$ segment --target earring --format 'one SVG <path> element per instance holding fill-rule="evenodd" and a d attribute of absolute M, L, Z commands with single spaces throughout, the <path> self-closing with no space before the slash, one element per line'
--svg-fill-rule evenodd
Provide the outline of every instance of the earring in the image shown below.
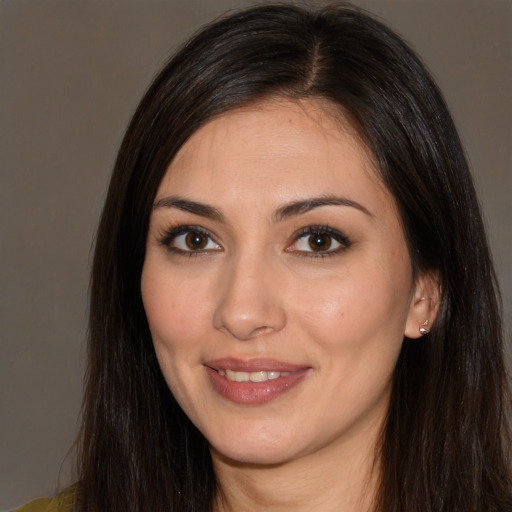
<path fill-rule="evenodd" d="M 427 320 L 422 324 L 423 325 L 419 327 L 419 331 L 422 336 L 423 336 L 429 333 L 429 331 L 426 326 L 429 324 L 429 320 Z"/>

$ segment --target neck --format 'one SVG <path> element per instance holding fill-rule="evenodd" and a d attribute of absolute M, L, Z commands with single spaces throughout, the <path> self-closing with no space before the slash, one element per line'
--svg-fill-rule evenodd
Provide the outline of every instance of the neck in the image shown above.
<path fill-rule="evenodd" d="M 226 458 L 212 449 L 212 457 L 220 490 L 214 512 L 233 512 L 243 510 L 249 512 L 254 512 L 268 509 L 274 512 L 323 510 L 321 512 L 371 512 L 380 475 L 375 456 L 375 443 L 365 443 L 364 449 L 359 442 L 349 443 L 331 446 L 297 459 L 276 465 L 258 465 L 237 462 Z"/>

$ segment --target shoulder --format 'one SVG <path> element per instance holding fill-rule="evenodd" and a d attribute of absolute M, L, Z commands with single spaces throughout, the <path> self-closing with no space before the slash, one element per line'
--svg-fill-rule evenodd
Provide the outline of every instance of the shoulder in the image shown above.
<path fill-rule="evenodd" d="M 13 512 L 48 512 L 50 505 L 53 500 L 51 499 L 37 499 L 30 502 L 21 507 L 14 510 Z"/>
<path fill-rule="evenodd" d="M 43 498 L 32 501 L 14 510 L 13 512 L 73 512 L 74 506 L 74 493 L 68 490 L 52 498 Z"/>

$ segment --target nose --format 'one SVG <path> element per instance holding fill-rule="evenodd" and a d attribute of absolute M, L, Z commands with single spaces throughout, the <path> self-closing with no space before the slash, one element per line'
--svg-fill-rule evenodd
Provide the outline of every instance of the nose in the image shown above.
<path fill-rule="evenodd" d="M 228 264 L 221 277 L 220 290 L 213 318 L 214 328 L 229 334 L 239 340 L 247 340 L 271 333 L 280 331 L 286 325 L 287 319 L 282 300 L 284 289 L 284 284 L 277 269 L 272 267 L 271 263 L 262 258 L 240 258 L 232 264 Z"/>

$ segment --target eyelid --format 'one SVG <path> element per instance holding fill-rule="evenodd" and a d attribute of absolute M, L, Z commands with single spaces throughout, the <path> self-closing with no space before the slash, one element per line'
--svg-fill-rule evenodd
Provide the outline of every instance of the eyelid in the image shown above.
<path fill-rule="evenodd" d="M 169 251 L 189 256 L 198 255 L 219 250 L 222 249 L 202 249 L 195 251 L 191 250 L 189 251 L 181 249 L 177 247 L 172 247 L 171 244 L 176 238 L 187 233 L 196 232 L 206 236 L 218 246 L 222 248 L 221 244 L 216 239 L 215 235 L 208 230 L 200 226 L 194 225 L 180 225 L 182 224 L 173 227 L 169 227 L 162 232 L 158 238 L 159 244 L 165 246 Z"/>
<path fill-rule="evenodd" d="M 295 253 L 300 256 L 318 258 L 323 258 L 336 255 L 348 249 L 352 244 L 348 236 L 343 233 L 342 232 L 327 225 L 311 225 L 303 227 L 296 231 L 294 233 L 291 238 L 292 242 L 287 246 L 286 251 L 291 253 Z M 296 244 L 299 239 L 308 236 L 314 235 L 315 234 L 325 234 L 330 236 L 341 245 L 333 250 L 321 251 L 304 251 L 291 249 L 290 247 Z"/>
<path fill-rule="evenodd" d="M 352 244 L 348 236 L 338 230 L 326 225 L 309 225 L 296 230 L 290 238 L 290 241 L 284 251 L 305 257 L 322 258 L 336 255 L 348 249 Z M 222 246 L 212 232 L 198 225 L 180 225 L 172 226 L 164 230 L 158 238 L 159 244 L 165 246 L 168 251 L 187 256 L 198 256 L 217 251 L 223 250 Z M 177 247 L 171 246 L 172 241 L 181 235 L 191 232 L 197 232 L 207 237 L 219 247 L 219 249 L 184 250 Z M 316 234 L 325 234 L 333 238 L 340 245 L 334 249 L 329 249 L 325 251 L 307 251 L 294 249 L 293 247 L 300 238 Z"/>

